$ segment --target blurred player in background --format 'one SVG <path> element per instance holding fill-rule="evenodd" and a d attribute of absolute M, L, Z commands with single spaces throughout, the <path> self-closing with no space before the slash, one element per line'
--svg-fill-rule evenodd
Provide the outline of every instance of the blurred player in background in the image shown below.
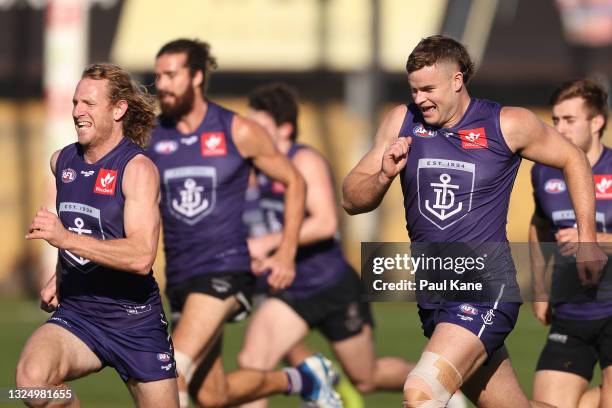
<path fill-rule="evenodd" d="M 588 293 L 593 291 L 593 286 L 583 287 L 576 276 L 576 266 L 571 256 L 579 237 L 573 205 L 568 194 L 564 174 L 558 169 L 536 164 L 532 169 L 532 180 L 536 209 L 531 222 L 529 234 L 530 243 L 557 242 L 560 250 L 552 252 L 550 246 L 532 246 L 531 258 L 534 277 L 534 313 L 540 322 L 547 325 L 552 323 L 546 344 L 540 356 L 534 381 L 534 399 L 552 404 L 560 408 L 578 407 L 579 401 L 586 407 L 586 402 L 580 400 L 592 378 L 595 364 L 599 361 L 603 374 L 603 383 L 600 406 L 612 406 L 612 298 L 608 297 L 605 301 L 588 301 Z M 595 195 L 597 238 L 608 254 L 612 254 L 612 247 L 605 244 L 612 242 L 612 217 L 612 150 L 603 145 L 601 141 L 607 122 L 608 113 L 607 94 L 602 86 L 591 80 L 580 79 L 565 83 L 554 92 L 551 99 L 554 125 L 558 132 L 584 152 L 592 169 L 595 185 Z M 545 278 L 546 263 L 554 255 L 554 271 L 552 279 L 553 297 L 563 290 L 562 285 L 584 290 L 576 290 L 577 298 L 548 302 Z M 589 393 L 598 394 L 597 388 Z"/>
<path fill-rule="evenodd" d="M 160 295 L 151 269 L 156 255 L 160 227 L 159 204 L 159 177 L 156 167 L 145 155 L 142 149 L 147 143 L 155 118 L 153 100 L 132 81 L 129 73 L 117 66 L 108 64 L 96 64 L 85 69 L 75 91 L 72 111 L 78 141 L 54 153 L 51 158 L 51 168 L 56 180 L 58 216 L 44 208 L 38 210 L 26 239 L 43 239 L 60 250 L 57 271 L 42 291 L 42 308 L 55 313 L 46 323 L 34 332 L 23 349 L 17 368 L 16 383 L 18 387 L 55 387 L 68 380 L 80 378 L 109 366 L 113 366 L 126 384 L 138 407 L 179 407 L 174 357 Z M 35 401 L 31 406 L 45 406 L 45 401 Z M 75 398 L 65 405 L 80 406 Z"/>
<path fill-rule="evenodd" d="M 413 104 L 396 106 L 383 120 L 372 148 L 346 177 L 343 187 L 343 206 L 350 215 L 370 211 L 379 205 L 394 178 L 400 173 L 408 232 L 412 243 L 469 243 L 499 251 L 488 261 L 496 268 L 474 273 L 473 278 L 487 283 L 487 291 L 466 302 L 452 301 L 430 292 L 419 292 L 419 313 L 428 342 L 417 365 L 408 376 L 404 386 L 404 403 L 406 407 L 443 407 L 459 387 L 477 405 L 483 407 L 526 407 L 531 406 L 516 380 L 504 342 L 517 320 L 521 300 L 513 297 L 518 287 L 506 235 L 507 210 L 511 191 L 522 157 L 564 169 L 571 195 L 575 203 L 580 242 L 595 242 L 594 204 L 584 197 L 593 196 L 592 176 L 584 154 L 529 111 L 521 108 L 504 107 L 492 102 L 470 97 L 466 85 L 474 73 L 474 66 L 465 47 L 453 39 L 441 35 L 422 39 L 409 56 L 406 66 Z M 595 246 L 581 245 L 578 254 L 579 267 L 596 277 L 605 262 L 605 255 Z"/>
<path fill-rule="evenodd" d="M 299 394 L 307 401 L 315 401 L 320 407 L 337 407 L 340 401 L 331 387 L 330 362 L 319 356 L 311 356 L 299 367 L 276 371 L 240 370 L 226 374 L 221 361 L 222 334 L 225 322 L 246 316 L 250 308 L 250 296 L 255 278 L 251 271 L 246 231 L 241 221 L 249 173 L 253 165 L 282 185 L 287 191 L 286 229 L 277 252 L 260 263 L 261 270 L 270 270 L 268 282 L 274 289 L 283 289 L 290 285 L 295 276 L 294 263 L 299 228 L 303 218 L 304 194 L 303 179 L 283 154 L 277 151 L 264 129 L 252 122 L 206 99 L 206 88 L 211 70 L 217 66 L 206 43 L 195 40 L 178 39 L 165 44 L 158 52 L 155 63 L 156 85 L 161 112 L 148 152 L 159 169 L 162 195 L 161 205 L 166 261 L 167 293 L 173 313 L 173 338 L 179 378 L 179 391 L 181 406 L 188 406 L 187 388 L 198 405 L 212 407 L 234 405 L 278 393 Z"/>

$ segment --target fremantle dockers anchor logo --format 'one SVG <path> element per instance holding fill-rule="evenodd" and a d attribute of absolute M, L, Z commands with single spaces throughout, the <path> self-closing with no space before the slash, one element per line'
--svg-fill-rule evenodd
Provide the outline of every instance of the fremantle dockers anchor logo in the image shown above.
<path fill-rule="evenodd" d="M 81 203 L 65 202 L 60 203 L 59 212 L 60 218 L 69 231 L 82 235 L 92 236 L 97 239 L 105 240 L 99 209 Z M 98 265 L 85 258 L 76 255 L 66 250 L 59 250 L 62 257 L 71 265 L 83 273 L 87 273 L 98 267 Z"/>
<path fill-rule="evenodd" d="M 216 168 L 208 166 L 192 166 L 188 167 L 184 167 L 169 169 L 164 172 L 164 180 L 167 208 L 172 215 L 184 222 L 190 225 L 194 225 L 214 209 L 216 198 L 216 193 L 217 177 Z"/>
<path fill-rule="evenodd" d="M 444 173 L 440 176 L 440 183 L 430 183 L 431 186 L 436 194 L 436 199 L 434 205 L 430 206 L 429 200 L 425 200 L 425 208 L 441 220 L 445 220 L 462 210 L 463 204 L 461 201 L 455 207 L 455 194 L 453 190 L 459 189 L 459 185 L 450 184 L 451 177 L 448 174 Z"/>
<path fill-rule="evenodd" d="M 471 163 L 450 160 L 434 159 L 419 159 L 417 174 L 419 212 L 428 220 L 442 230 L 455 223 L 467 215 L 471 208 L 475 171 L 475 165 Z"/>
<path fill-rule="evenodd" d="M 204 187 L 198 186 L 196 180 L 189 178 L 184 181 L 184 189 L 179 191 L 180 195 L 180 202 L 176 199 L 172 199 L 172 207 L 178 212 L 188 217 L 192 217 L 205 210 L 209 205 L 209 201 L 203 197 Z"/>

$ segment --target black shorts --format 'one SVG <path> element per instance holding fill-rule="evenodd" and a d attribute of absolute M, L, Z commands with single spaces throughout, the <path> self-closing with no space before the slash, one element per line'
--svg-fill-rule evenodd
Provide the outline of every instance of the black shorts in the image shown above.
<path fill-rule="evenodd" d="M 172 314 L 173 327 L 179 319 L 186 300 L 189 294 L 194 293 L 201 293 L 223 300 L 234 295 L 241 306 L 237 312 L 227 319 L 231 322 L 237 322 L 246 318 L 252 310 L 251 298 L 255 285 L 256 277 L 250 272 L 225 272 L 221 273 L 209 274 L 196 276 L 174 285 L 168 285 L 166 292 L 169 301 Z"/>
<path fill-rule="evenodd" d="M 359 278 L 353 268 L 345 271 L 343 278 L 337 284 L 314 295 L 306 298 L 296 298 L 286 291 L 270 296 L 280 299 L 289 305 L 308 325 L 312 329 L 317 328 L 331 343 L 347 339 L 360 333 L 366 324 L 373 326 L 373 319 L 370 308 L 370 304 L 365 300 L 365 293 Z"/>
<path fill-rule="evenodd" d="M 540 356 L 536 370 L 551 370 L 571 373 L 581 376 L 588 381 L 592 379 L 594 367 L 598 360 L 602 370 L 612 364 L 612 317 L 595 320 L 581 320 L 559 319 L 553 317 L 551 328 L 548 335 L 548 339 Z"/>

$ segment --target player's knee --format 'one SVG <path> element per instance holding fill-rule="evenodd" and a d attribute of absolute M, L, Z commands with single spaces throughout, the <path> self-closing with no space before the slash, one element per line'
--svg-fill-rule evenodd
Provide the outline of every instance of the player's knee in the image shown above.
<path fill-rule="evenodd" d="M 16 387 L 39 387 L 51 385 L 51 373 L 39 362 L 27 358 L 19 361 L 16 371 Z"/>
<path fill-rule="evenodd" d="M 229 403 L 226 393 L 214 392 L 207 390 L 200 390 L 197 397 L 196 404 L 197 408 L 218 408 L 227 407 Z"/>
<path fill-rule="evenodd" d="M 183 376 L 186 384 L 189 384 L 194 373 L 196 368 L 196 366 L 192 358 L 186 354 L 180 351 L 176 350 L 174 354 L 176 365 L 177 370 L 179 375 Z"/>
<path fill-rule="evenodd" d="M 241 368 L 249 369 L 262 370 L 270 370 L 274 368 L 279 361 L 274 361 L 274 357 L 270 355 L 262 350 L 259 352 L 251 350 L 242 350 L 239 354 L 237 359 L 238 363 Z"/>
<path fill-rule="evenodd" d="M 242 350 L 239 354 L 237 358 L 238 363 L 241 368 L 262 369 L 263 362 L 261 356 L 256 353 L 249 352 L 244 350 Z"/>
<path fill-rule="evenodd" d="M 461 386 L 462 380 L 462 376 L 451 362 L 439 354 L 425 351 L 416 366 L 410 373 L 407 378 L 404 388 L 404 403 L 406 408 L 432 408 L 445 407 L 454 392 Z"/>
<path fill-rule="evenodd" d="M 371 393 L 375 391 L 375 384 L 371 381 L 354 381 L 353 383 L 355 387 L 360 393 L 365 394 Z"/>

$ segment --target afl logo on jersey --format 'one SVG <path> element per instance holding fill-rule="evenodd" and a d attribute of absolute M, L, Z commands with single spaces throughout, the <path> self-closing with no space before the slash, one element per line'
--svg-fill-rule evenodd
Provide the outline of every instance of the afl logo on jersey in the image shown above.
<path fill-rule="evenodd" d="M 559 194 L 565 192 L 567 188 L 565 183 L 564 180 L 560 179 L 550 179 L 546 181 L 544 188 L 545 192 L 551 194 Z"/>
<path fill-rule="evenodd" d="M 177 142 L 173 140 L 162 140 L 156 143 L 154 148 L 156 153 L 165 155 L 174 153 L 178 148 L 178 142 Z"/>
<path fill-rule="evenodd" d="M 63 183 L 69 183 L 75 180 L 77 176 L 77 175 L 76 171 L 70 168 L 68 168 L 62 170 L 61 179 Z"/>
<path fill-rule="evenodd" d="M 426 129 L 423 125 L 423 124 L 419 123 L 418 125 L 414 127 L 413 132 L 414 135 L 418 137 L 427 138 L 432 138 L 436 136 L 438 131 L 430 129 Z"/>

